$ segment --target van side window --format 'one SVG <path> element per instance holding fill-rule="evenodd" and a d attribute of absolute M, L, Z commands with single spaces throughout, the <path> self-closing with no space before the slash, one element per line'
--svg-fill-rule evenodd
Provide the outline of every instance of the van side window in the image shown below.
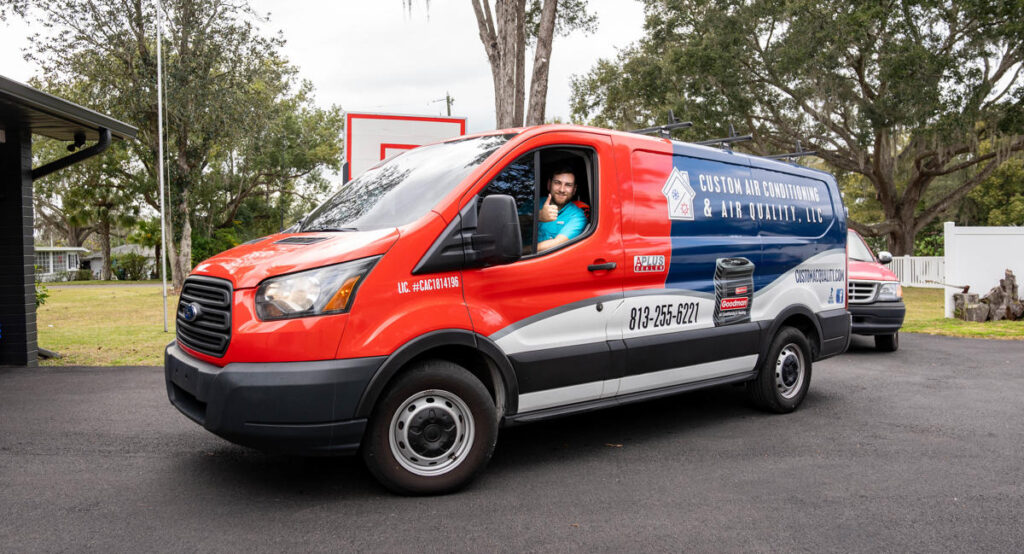
<path fill-rule="evenodd" d="M 593 153 L 589 149 L 565 147 L 549 147 L 523 155 L 510 164 L 490 182 L 480 194 L 480 198 L 493 194 L 506 194 L 512 196 L 516 202 L 525 255 L 546 251 L 573 240 L 589 232 L 594 222 L 591 215 L 592 199 L 596 193 L 593 184 Z"/>

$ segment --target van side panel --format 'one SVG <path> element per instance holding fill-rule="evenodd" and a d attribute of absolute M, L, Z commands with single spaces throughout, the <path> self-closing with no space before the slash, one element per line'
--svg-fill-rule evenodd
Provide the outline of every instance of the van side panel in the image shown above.
<path fill-rule="evenodd" d="M 617 393 L 628 394 L 642 390 L 722 377 L 754 369 L 761 329 L 747 318 L 730 321 L 728 326 L 716 324 L 716 270 L 721 260 L 734 258 L 753 268 L 760 262 L 761 250 L 757 222 L 744 217 L 743 207 L 735 204 L 729 193 L 750 179 L 746 157 L 728 157 L 714 151 L 718 159 L 701 158 L 688 151 L 681 155 L 676 144 L 659 152 L 649 149 L 635 150 L 630 157 L 633 175 L 625 213 L 632 225 L 625 229 L 624 243 L 626 251 L 625 301 L 610 330 L 610 335 L 623 338 L 627 349 L 627 361 Z M 725 214 L 714 218 L 707 214 Z"/>
<path fill-rule="evenodd" d="M 420 224 L 424 228 L 400 228 L 403 237 L 398 240 L 370 273 L 360 288 L 348 317 L 348 322 L 336 353 L 337 358 L 387 356 L 414 339 L 429 332 L 445 329 L 473 330 L 464 302 L 462 273 L 457 271 L 423 275 L 412 275 L 412 269 L 432 243 L 433 238 L 441 234 L 447 225 L 437 213 L 433 213 Z M 407 240 L 423 236 L 425 240 Z"/>
<path fill-rule="evenodd" d="M 753 185 L 760 194 L 749 200 L 759 218 L 765 253 L 762 266 L 755 275 L 756 296 L 753 308 L 754 319 L 771 320 L 789 305 L 804 305 L 814 313 L 844 307 L 846 294 L 845 257 L 845 220 L 840 219 L 833 208 L 837 191 L 822 176 L 816 179 L 779 170 L 752 168 Z"/>
<path fill-rule="evenodd" d="M 465 301 L 476 332 L 491 339 L 512 362 L 518 381 L 520 411 L 597 399 L 605 393 L 603 384 L 621 362 L 616 356 L 616 346 L 607 342 L 607 320 L 621 302 L 622 293 L 621 196 L 611 143 L 607 135 L 594 133 L 548 133 L 521 144 L 506 159 L 512 159 L 538 148 L 551 145 L 568 145 L 592 148 L 596 154 L 597 205 L 591 207 L 591 222 L 597 224 L 592 232 L 563 247 L 509 264 L 464 271 Z M 591 270 L 590 265 L 615 263 L 615 270 Z M 472 192 L 477 193 L 487 184 L 482 181 Z"/>

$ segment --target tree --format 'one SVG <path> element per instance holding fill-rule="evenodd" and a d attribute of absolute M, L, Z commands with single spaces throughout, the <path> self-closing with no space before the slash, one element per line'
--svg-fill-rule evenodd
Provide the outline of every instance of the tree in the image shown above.
<path fill-rule="evenodd" d="M 58 224 L 58 229 L 67 233 L 66 238 L 69 246 L 81 246 L 88 234 L 96 233 L 99 238 L 103 260 L 101 278 L 108 281 L 111 277 L 111 237 L 117 230 L 132 226 L 139 214 L 138 197 L 112 184 L 128 162 L 127 150 L 122 142 L 111 146 L 103 155 L 91 158 L 40 179 L 35 185 L 35 203 L 43 221 Z M 55 141 L 45 141 L 34 146 L 42 153 L 52 154 Z"/>
<path fill-rule="evenodd" d="M 868 181 L 880 204 L 883 218 L 875 223 L 851 221 L 851 226 L 868 235 L 884 235 L 895 254 L 912 253 L 916 233 L 985 180 L 1014 152 L 1024 149 L 1024 96 L 1020 76 L 1024 50 L 1024 3 L 894 0 L 885 3 L 836 0 L 748 0 L 742 1 L 646 0 L 645 39 L 620 53 L 616 61 L 601 60 L 588 74 L 574 80 L 573 117 L 609 126 L 644 126 L 662 121 L 670 108 L 692 120 L 703 139 L 724 132 L 730 122 L 743 124 L 754 133 L 753 153 L 790 151 L 797 140 L 814 150 L 837 172 L 854 174 Z M 932 185 L 945 179 L 953 184 L 940 195 L 932 194 Z"/>
<path fill-rule="evenodd" d="M 254 25 L 256 17 L 244 2 L 233 0 L 166 0 L 164 37 L 166 114 L 166 152 L 169 159 L 167 246 L 173 284 L 178 289 L 192 266 L 192 239 L 194 222 L 221 217 L 220 224 L 230 221 L 232 207 L 246 197 L 268 188 L 287 193 L 301 180 L 316 179 L 322 169 L 339 164 L 341 125 L 337 109 L 322 111 L 312 106 L 308 85 L 296 82 L 296 70 L 279 54 L 283 38 L 259 36 Z M 43 80 L 50 84 L 85 83 L 102 104 L 91 106 L 139 127 L 139 140 L 127 143 L 134 162 L 121 173 L 119 188 L 138 191 L 154 210 L 160 205 L 157 183 L 157 133 L 155 15 L 149 2 L 123 2 L 116 0 L 43 0 L 34 6 L 47 33 L 34 41 L 36 50 L 29 55 L 43 70 Z M 262 156 L 272 167 L 261 165 L 254 159 L 256 140 L 271 148 L 267 130 L 289 131 L 284 122 L 299 112 L 301 137 L 272 137 L 293 150 L 285 156 Z M 232 163 L 234 168 L 244 167 L 244 182 L 232 180 L 223 174 Z M 309 155 L 296 154 L 295 150 L 309 150 Z M 295 142 L 307 138 L 314 143 Z"/>
<path fill-rule="evenodd" d="M 989 226 L 1024 226 L 1024 159 L 1017 157 L 1008 161 L 1001 166 L 977 188 L 970 192 L 963 201 L 958 204 L 956 214 L 958 223 L 964 225 Z"/>
<path fill-rule="evenodd" d="M 596 28 L 596 17 L 586 11 L 586 0 L 495 0 L 492 7 L 492 0 L 471 0 L 478 25 L 478 32 L 491 68 L 494 91 L 497 128 L 522 127 L 525 118 L 526 125 L 544 124 L 549 72 L 553 38 L 556 33 L 564 35 L 577 30 L 588 32 Z M 535 47 L 528 106 L 526 102 L 526 50 L 529 45 Z M 411 8 L 412 0 L 403 0 L 407 8 Z"/>

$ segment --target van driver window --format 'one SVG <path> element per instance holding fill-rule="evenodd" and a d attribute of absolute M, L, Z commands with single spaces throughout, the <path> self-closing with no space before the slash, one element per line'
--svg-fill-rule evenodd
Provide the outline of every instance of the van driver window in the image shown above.
<path fill-rule="evenodd" d="M 480 198 L 493 194 L 505 194 L 513 197 L 516 203 L 522 238 L 524 255 L 546 251 L 575 238 L 585 231 L 589 223 L 589 205 L 584 201 L 590 194 L 585 174 L 583 159 L 580 155 L 557 150 L 557 159 L 548 162 L 549 151 L 540 151 L 541 167 L 538 183 L 536 168 L 537 152 L 532 152 L 520 157 L 510 164 L 489 183 L 481 193 Z"/>

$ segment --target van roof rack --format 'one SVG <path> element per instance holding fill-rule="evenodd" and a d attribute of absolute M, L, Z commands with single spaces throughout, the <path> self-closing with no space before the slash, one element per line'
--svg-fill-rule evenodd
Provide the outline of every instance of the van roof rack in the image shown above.
<path fill-rule="evenodd" d="M 816 156 L 817 152 L 813 150 L 803 150 L 801 143 L 798 139 L 795 144 L 796 148 L 795 151 L 790 153 L 765 156 L 762 156 L 767 159 L 771 159 L 780 160 L 784 159 L 791 162 L 793 159 L 808 156 Z"/>
<path fill-rule="evenodd" d="M 752 134 L 742 135 L 738 135 L 735 130 L 733 125 L 729 123 L 729 136 L 725 137 L 719 138 L 696 142 L 695 144 L 708 146 L 713 145 L 721 145 L 723 149 L 727 150 L 731 152 L 731 143 L 740 142 L 744 142 L 752 140 Z"/>
<path fill-rule="evenodd" d="M 674 115 L 673 110 L 669 110 L 669 123 L 663 125 L 627 131 L 627 132 L 646 135 L 656 133 L 663 138 L 671 138 L 670 133 L 673 129 L 687 128 L 692 127 L 693 123 L 688 121 L 686 122 L 681 121 Z"/>

